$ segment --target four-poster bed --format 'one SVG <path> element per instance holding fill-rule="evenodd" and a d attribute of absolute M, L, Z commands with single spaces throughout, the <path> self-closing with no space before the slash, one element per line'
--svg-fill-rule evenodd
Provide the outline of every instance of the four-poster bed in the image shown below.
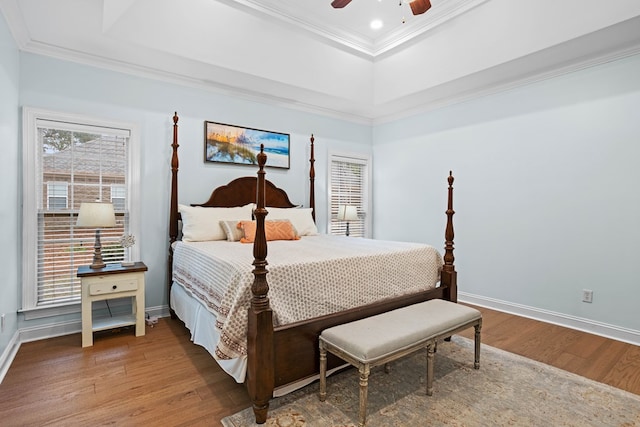
<path fill-rule="evenodd" d="M 269 241 L 269 263 L 267 263 L 267 232 L 269 211 L 276 216 L 289 212 L 295 229 L 309 225 L 299 220 L 307 213 L 291 202 L 285 191 L 265 179 L 266 156 L 262 151 L 258 156 L 257 177 L 241 177 L 215 189 L 206 202 L 189 206 L 178 205 L 178 113 L 173 116 L 172 170 L 168 276 L 170 288 L 171 308 L 192 332 L 193 341 L 205 346 L 223 368 L 239 381 L 244 380 L 252 401 L 257 423 L 264 423 L 274 390 L 285 390 L 290 384 L 318 377 L 318 335 L 326 328 L 431 299 L 439 298 L 457 302 L 457 289 L 453 250 L 453 176 L 449 176 L 447 219 L 444 257 L 427 245 L 314 235 L 313 231 L 286 241 Z M 230 215 L 244 215 L 245 209 L 253 212 L 255 233 L 252 246 L 236 242 L 179 241 L 181 215 L 203 212 Z M 314 139 L 312 135 L 310 166 L 310 216 L 314 219 Z M 329 370 L 343 365 L 339 359 L 331 356 L 328 361 Z M 334 298 L 345 302 L 320 301 L 327 294 L 335 294 Z M 232 282 L 225 291 L 218 285 L 223 279 Z M 222 266 L 209 267 L 205 259 L 213 259 Z M 326 248 L 323 255 L 313 251 L 315 246 Z M 232 301 L 227 298 L 228 293 L 236 295 Z M 336 271 L 344 271 L 344 276 L 336 276 Z M 210 348 L 206 342 L 217 340 Z M 236 360 L 243 360 L 240 368 Z"/>

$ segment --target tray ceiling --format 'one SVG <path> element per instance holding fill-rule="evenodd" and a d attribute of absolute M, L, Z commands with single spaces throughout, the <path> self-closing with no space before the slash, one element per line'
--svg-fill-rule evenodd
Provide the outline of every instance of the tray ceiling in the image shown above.
<path fill-rule="evenodd" d="M 603 4 L 594 0 L 539 0 L 532 2 L 508 0 L 431 0 L 433 7 L 423 15 L 412 16 L 408 5 L 399 5 L 399 0 L 354 0 L 344 9 L 332 9 L 330 0 L 192 0 L 181 2 L 163 0 L 0 0 L 0 7 L 21 50 L 128 73 L 174 82 L 361 122 L 376 123 L 430 109 L 640 52 L 640 1 L 620 0 Z M 381 19 L 385 24 L 377 31 L 368 26 L 372 19 Z"/>

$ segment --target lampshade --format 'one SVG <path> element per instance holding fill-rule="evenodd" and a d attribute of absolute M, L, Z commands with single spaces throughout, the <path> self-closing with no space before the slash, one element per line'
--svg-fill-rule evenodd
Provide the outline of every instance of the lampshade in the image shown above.
<path fill-rule="evenodd" d="M 358 220 L 357 208 L 356 206 L 346 205 L 338 205 L 338 213 L 337 220 L 347 221 Z"/>
<path fill-rule="evenodd" d="M 105 203 L 95 202 L 93 203 L 81 203 L 76 225 L 78 227 L 92 227 L 96 228 L 101 227 L 116 227 L 116 222 L 113 205 L 110 203 Z"/>

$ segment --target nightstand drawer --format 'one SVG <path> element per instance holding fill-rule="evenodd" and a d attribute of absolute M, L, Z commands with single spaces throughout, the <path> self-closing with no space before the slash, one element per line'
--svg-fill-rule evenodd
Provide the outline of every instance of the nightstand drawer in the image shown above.
<path fill-rule="evenodd" d="M 97 295 L 130 291 L 134 291 L 138 289 L 138 279 L 120 280 L 115 280 L 105 277 L 102 281 L 95 283 L 91 283 L 89 286 L 89 295 Z"/>

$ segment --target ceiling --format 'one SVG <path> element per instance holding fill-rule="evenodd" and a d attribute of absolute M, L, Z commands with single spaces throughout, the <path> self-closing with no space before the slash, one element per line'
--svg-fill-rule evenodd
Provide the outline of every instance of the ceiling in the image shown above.
<path fill-rule="evenodd" d="M 416 16 L 412 15 L 408 0 L 354 0 L 343 9 L 334 9 L 331 5 L 331 0 L 230 0 L 221 2 L 263 18 L 267 17 L 316 35 L 328 42 L 333 42 L 335 46 L 350 52 L 372 58 L 394 50 L 403 44 L 444 22 L 488 0 L 434 0 L 432 8 L 426 13 Z M 373 29 L 370 24 L 376 19 L 382 23 L 382 28 Z"/>
<path fill-rule="evenodd" d="M 631 55 L 640 53 L 640 1 L 620 0 L 605 3 L 593 0 L 431 0 L 432 8 L 423 15 L 413 16 L 408 5 L 395 0 L 354 0 L 343 9 L 333 9 L 328 0 L 83 0 L 0 0 L 0 7 L 21 50 L 128 73 L 183 84 L 364 123 L 379 123 Z M 369 24 L 376 17 L 385 23 L 380 30 L 370 29 Z"/>

